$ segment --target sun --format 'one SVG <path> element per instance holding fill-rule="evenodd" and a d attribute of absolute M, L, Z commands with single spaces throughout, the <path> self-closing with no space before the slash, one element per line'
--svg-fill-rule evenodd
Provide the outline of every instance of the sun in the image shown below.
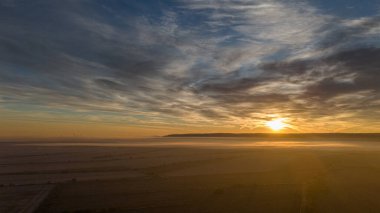
<path fill-rule="evenodd" d="M 274 131 L 278 131 L 284 129 L 282 128 L 286 127 L 286 124 L 282 121 L 285 119 L 281 118 L 280 118 L 266 122 L 266 126 L 270 128 Z"/>

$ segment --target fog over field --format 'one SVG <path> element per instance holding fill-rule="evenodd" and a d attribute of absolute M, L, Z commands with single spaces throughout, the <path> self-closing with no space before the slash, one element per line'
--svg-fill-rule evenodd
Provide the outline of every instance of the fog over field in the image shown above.
<path fill-rule="evenodd" d="M 322 140 L 317 138 L 287 139 L 260 139 L 249 137 L 216 138 L 176 137 L 119 140 L 71 140 L 1 141 L 0 146 L 0 212 L 184 212 L 350 212 L 375 212 L 380 210 L 379 196 L 380 184 L 380 140 L 364 138 Z"/>
<path fill-rule="evenodd" d="M 380 213 L 380 0 L 93 0 L 0 0 L 0 213 L 199 213 L 278 213 L 356 213 Z"/>

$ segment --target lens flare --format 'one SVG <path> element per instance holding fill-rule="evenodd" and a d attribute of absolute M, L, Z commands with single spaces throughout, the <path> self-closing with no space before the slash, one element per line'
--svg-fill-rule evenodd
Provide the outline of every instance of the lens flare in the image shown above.
<path fill-rule="evenodd" d="M 278 118 L 280 119 L 277 119 L 266 122 L 266 126 L 273 130 L 273 131 L 277 131 L 281 130 L 286 127 L 286 124 L 282 121 L 285 119 L 281 118 Z"/>

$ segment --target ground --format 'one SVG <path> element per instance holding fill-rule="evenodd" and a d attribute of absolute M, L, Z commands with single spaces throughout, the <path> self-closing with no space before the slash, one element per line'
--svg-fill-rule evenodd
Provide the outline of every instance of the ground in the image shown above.
<path fill-rule="evenodd" d="M 380 180 L 380 143 L 376 141 L 252 141 L 248 139 L 199 139 L 189 138 L 187 139 L 160 139 L 128 141 L 83 141 L 74 143 L 65 141 L 21 142 L 1 142 L 0 157 L 0 212 L 81 212 L 380 212 L 380 206 Z"/>

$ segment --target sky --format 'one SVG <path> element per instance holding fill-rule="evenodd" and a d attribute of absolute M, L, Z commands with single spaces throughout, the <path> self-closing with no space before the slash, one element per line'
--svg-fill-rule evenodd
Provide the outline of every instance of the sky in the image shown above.
<path fill-rule="evenodd" d="M 236 132 L 270 132 L 266 123 L 280 118 L 286 125 L 285 132 L 380 132 L 380 0 L 203 0 L 119 0 L 1 0 L 0 5 L 0 137 L 85 137 L 112 138 L 158 136 L 173 133 Z"/>

